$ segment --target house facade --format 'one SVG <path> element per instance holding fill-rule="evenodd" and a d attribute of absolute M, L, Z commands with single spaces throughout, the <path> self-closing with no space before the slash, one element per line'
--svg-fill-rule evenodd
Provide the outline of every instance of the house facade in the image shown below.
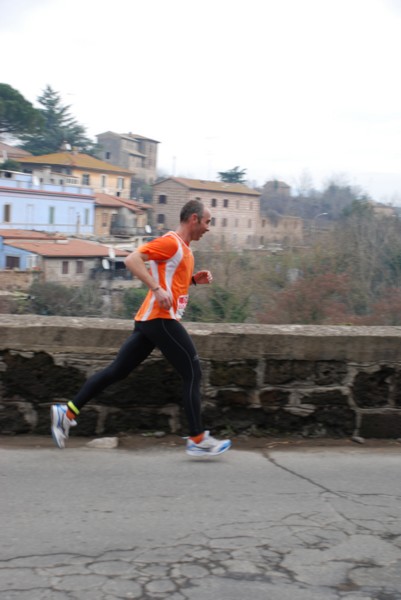
<path fill-rule="evenodd" d="M 20 158 L 19 162 L 23 167 L 24 171 L 34 174 L 44 183 L 44 178 L 49 178 L 49 169 L 54 182 L 64 181 L 68 178 L 72 178 L 80 185 L 91 187 L 96 192 L 105 193 L 126 199 L 130 199 L 131 177 L 131 172 L 121 167 L 97 159 L 91 156 L 73 151 L 69 152 L 65 151 L 46 155 Z"/>
<path fill-rule="evenodd" d="M 11 234 L 0 236 L 0 270 L 7 269 L 13 269 L 21 271 L 40 271 L 40 281 L 47 282 L 57 282 L 69 286 L 81 285 L 90 279 L 94 271 L 102 269 L 102 261 L 105 259 L 115 266 L 118 262 L 122 262 L 128 253 L 118 249 L 112 249 L 108 246 L 89 241 L 74 239 L 60 238 L 55 239 L 39 237 L 31 240 L 28 231 L 25 239 L 20 232 L 16 240 Z"/>
<path fill-rule="evenodd" d="M 101 156 L 104 161 L 121 167 L 127 170 L 137 179 L 143 181 L 148 184 L 153 184 L 156 179 L 158 141 L 142 136 L 131 133 L 123 134 L 108 131 L 97 135 L 97 139 L 98 143 L 101 148 Z"/>
<path fill-rule="evenodd" d="M 250 249 L 258 246 L 258 238 L 260 215 L 260 193 L 242 184 L 236 184 L 171 177 L 153 185 L 153 227 L 161 233 L 177 227 L 180 211 L 186 201 L 198 199 L 211 211 L 212 219 L 209 233 L 197 244 L 197 248 L 219 250 L 228 249 Z"/>
<path fill-rule="evenodd" d="M 273 243 L 282 244 L 286 246 L 292 246 L 300 244 L 303 242 L 304 234 L 304 222 L 302 218 L 293 216 L 277 215 L 274 219 L 261 215 L 259 222 L 259 226 L 257 232 L 259 248 L 266 247 Z"/>
<path fill-rule="evenodd" d="M 104 237 L 111 236 L 121 238 L 139 238 L 139 244 L 144 236 L 148 236 L 151 232 L 149 224 L 149 213 L 153 210 L 150 205 L 130 200 L 123 200 L 119 198 L 105 194 L 97 193 L 95 196 L 95 225 L 94 229 L 96 237 Z"/>
<path fill-rule="evenodd" d="M 8 171 L 0 171 L 0 229 L 30 229 L 51 232 L 59 232 L 71 235 L 93 235 L 95 198 L 93 192 L 90 187 L 86 186 L 50 184 L 40 183 L 38 179 L 31 174 Z"/>

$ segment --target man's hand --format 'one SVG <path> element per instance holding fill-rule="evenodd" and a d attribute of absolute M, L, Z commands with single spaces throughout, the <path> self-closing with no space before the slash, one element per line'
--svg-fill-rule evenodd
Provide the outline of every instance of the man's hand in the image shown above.
<path fill-rule="evenodd" d="M 160 287 L 155 291 L 153 293 L 160 307 L 167 310 L 171 308 L 172 304 L 172 301 L 170 296 L 168 292 L 161 287 Z"/>
<path fill-rule="evenodd" d="M 196 284 L 209 284 L 212 282 L 213 278 L 211 272 L 207 270 L 201 270 L 203 271 L 199 271 L 193 275 L 194 280 Z"/>

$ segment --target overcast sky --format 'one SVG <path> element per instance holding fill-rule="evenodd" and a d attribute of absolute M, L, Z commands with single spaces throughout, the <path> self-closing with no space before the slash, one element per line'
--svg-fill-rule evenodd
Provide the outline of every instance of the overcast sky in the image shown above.
<path fill-rule="evenodd" d="M 401 0 L 185 0 L 5 0 L 0 0 L 0 81 L 12 85 L 34 104 L 47 84 L 60 93 L 63 103 L 71 106 L 71 113 L 86 129 L 90 137 L 107 130 L 136 133 L 160 141 L 158 167 L 164 174 L 216 180 L 218 172 L 238 166 L 246 171 L 248 180 L 260 185 L 273 178 L 284 180 L 295 188 L 306 178 L 319 190 L 332 177 L 362 188 L 377 200 L 401 204 L 401 82 L 400 71 L 401 43 Z"/>

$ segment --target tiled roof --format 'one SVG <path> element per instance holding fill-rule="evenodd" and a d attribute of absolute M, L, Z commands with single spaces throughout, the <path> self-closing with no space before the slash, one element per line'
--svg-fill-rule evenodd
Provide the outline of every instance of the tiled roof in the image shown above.
<path fill-rule="evenodd" d="M 243 184 L 236 183 L 234 184 L 223 182 L 208 181 L 204 180 L 182 178 L 178 177 L 171 177 L 170 179 L 180 184 L 189 189 L 195 190 L 233 193 L 247 195 L 260 196 L 261 194 L 255 190 Z M 153 184 L 156 186 L 163 182 Z"/>
<path fill-rule="evenodd" d="M 104 172 L 112 172 L 127 175 L 131 175 L 131 172 L 115 165 L 111 164 L 88 155 L 74 152 L 61 152 L 57 153 L 31 157 L 22 159 L 18 162 L 25 164 L 54 165 L 73 167 L 79 169 L 94 170 Z"/>
<path fill-rule="evenodd" d="M 133 132 L 125 133 L 118 133 L 110 131 L 106 131 L 108 132 L 103 132 L 99 134 L 97 134 L 97 137 L 104 135 L 111 135 L 122 138 L 126 138 L 136 140 L 136 139 L 150 141 L 157 143 L 161 143 L 160 142 L 151 138 L 131 133 Z"/>
<path fill-rule="evenodd" d="M 112 207 L 124 207 L 128 208 L 134 212 L 143 212 L 144 210 L 148 210 L 152 208 L 149 204 L 142 203 L 131 200 L 127 200 L 107 194 L 101 193 L 95 193 L 95 199 L 96 197 L 95 204 L 97 206 Z"/>
<path fill-rule="evenodd" d="M 0 155 L 3 156 L 3 153 L 7 153 L 6 154 L 9 159 L 15 159 L 21 157 L 27 157 L 32 156 L 31 153 L 17 147 L 6 144 L 2 142 L 0 142 Z"/>
<path fill-rule="evenodd" d="M 46 240 L 63 239 L 67 239 L 63 235 L 44 232 L 32 230 L 14 229 L 0 229 L 0 237 L 3 237 L 4 240 L 14 239 L 15 240 L 29 240 L 33 239 L 38 240 Z"/>
<path fill-rule="evenodd" d="M 45 241 L 7 241 L 7 245 L 46 257 L 53 258 L 74 257 L 79 258 L 102 257 L 109 257 L 109 249 L 107 246 L 93 242 L 75 239 L 69 239 L 61 242 Z M 119 257 L 125 257 L 129 253 L 115 248 L 115 255 Z"/>

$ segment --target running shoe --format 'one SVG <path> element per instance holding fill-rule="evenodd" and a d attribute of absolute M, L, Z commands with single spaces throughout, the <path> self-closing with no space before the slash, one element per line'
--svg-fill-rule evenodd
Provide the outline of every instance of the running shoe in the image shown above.
<path fill-rule="evenodd" d="M 77 425 L 77 422 L 74 420 L 70 420 L 66 415 L 67 409 L 66 405 L 59 404 L 51 405 L 51 430 L 53 439 L 55 444 L 61 449 L 65 448 L 65 443 L 69 436 L 69 431 L 71 426 Z"/>
<path fill-rule="evenodd" d="M 189 437 L 186 445 L 186 453 L 191 456 L 196 457 L 213 456 L 217 456 L 223 453 L 228 450 L 231 446 L 231 440 L 218 440 L 214 438 L 210 435 L 209 431 L 205 431 L 203 440 L 198 444 L 194 443 Z"/>

